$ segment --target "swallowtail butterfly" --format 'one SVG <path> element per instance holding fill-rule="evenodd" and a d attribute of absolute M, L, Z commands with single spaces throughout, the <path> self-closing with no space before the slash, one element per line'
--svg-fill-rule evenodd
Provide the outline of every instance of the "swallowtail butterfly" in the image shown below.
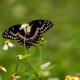
<path fill-rule="evenodd" d="M 26 23 L 22 24 L 18 24 L 13 26 L 9 28 L 3 32 L 2 37 L 14 40 L 18 40 L 16 41 L 22 45 L 24 45 L 27 49 L 31 47 L 32 45 L 33 47 L 35 43 L 36 44 L 40 41 L 43 34 L 44 33 L 53 26 L 53 23 L 47 20 L 37 20 L 33 21 L 28 24 Z"/>

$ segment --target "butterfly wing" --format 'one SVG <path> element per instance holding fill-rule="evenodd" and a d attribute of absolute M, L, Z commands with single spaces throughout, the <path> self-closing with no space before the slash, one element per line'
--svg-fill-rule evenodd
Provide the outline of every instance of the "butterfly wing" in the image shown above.
<path fill-rule="evenodd" d="M 35 37 L 33 37 L 31 41 L 32 43 L 36 43 L 36 45 L 39 41 L 39 39 L 40 41 L 43 34 L 44 33 L 48 30 L 53 26 L 53 23 L 48 20 L 36 20 L 31 22 L 28 24 L 32 27 L 31 30 L 31 34 L 33 34 L 34 34 L 34 31 L 36 34 L 35 35 Z M 34 35 L 32 35 L 30 35 L 32 36 Z M 35 29 L 36 31 L 35 32 Z M 39 32 L 37 33 L 36 32 L 37 32 Z"/>
<path fill-rule="evenodd" d="M 9 28 L 3 32 L 2 37 L 5 38 L 14 40 L 18 40 L 16 41 L 22 45 L 26 46 L 27 48 L 32 44 L 28 43 L 25 43 L 29 41 L 25 41 L 24 37 L 25 39 L 25 33 L 23 29 L 21 30 L 20 31 L 21 24 L 17 24 L 19 25 L 15 25 Z"/>
<path fill-rule="evenodd" d="M 35 43 L 36 45 L 41 38 L 43 33 L 47 31 L 47 30 L 53 26 L 52 22 L 51 22 L 47 20 L 36 20 L 31 22 L 29 24 L 30 28 L 31 26 L 31 31 L 29 35 L 25 34 L 24 30 L 22 30 L 24 29 L 20 30 L 21 24 L 16 25 L 11 27 L 4 31 L 3 35 L 1 35 L 5 38 L 11 39 L 14 40 L 18 40 L 16 41 L 22 45 L 26 46 L 27 49 L 32 46 L 34 46 Z"/>
<path fill-rule="evenodd" d="M 31 22 L 30 21 L 30 26 L 39 27 L 40 31 L 42 31 L 42 33 L 43 33 L 50 29 L 53 25 L 53 23 L 51 21 L 47 20 L 36 20 Z"/>
<path fill-rule="evenodd" d="M 2 37 L 14 40 L 15 38 L 16 40 L 16 34 L 19 30 L 20 27 L 20 23 L 19 25 L 15 25 L 9 28 L 3 32 Z"/>

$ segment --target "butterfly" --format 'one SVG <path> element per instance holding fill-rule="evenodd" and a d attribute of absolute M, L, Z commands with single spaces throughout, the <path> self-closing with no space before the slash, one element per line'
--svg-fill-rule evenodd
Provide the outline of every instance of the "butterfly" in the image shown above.
<path fill-rule="evenodd" d="M 51 21 L 47 20 L 35 20 L 33 21 L 28 24 L 26 23 L 22 24 L 18 24 L 11 27 L 4 31 L 2 35 L 3 38 L 7 38 L 10 39 L 15 40 L 22 45 L 24 45 L 27 49 L 30 48 L 30 47 L 36 45 L 34 44 L 38 44 L 41 39 L 42 35 L 43 37 L 43 33 L 44 33 L 48 30 L 53 26 L 53 23 Z"/>

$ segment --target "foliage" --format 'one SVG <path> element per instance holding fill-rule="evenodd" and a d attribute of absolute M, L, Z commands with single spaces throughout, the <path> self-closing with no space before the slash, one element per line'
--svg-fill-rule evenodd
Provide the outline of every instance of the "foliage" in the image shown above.
<path fill-rule="evenodd" d="M 3 51 L 2 48 L 4 44 L 5 39 L 2 38 L 2 34 L 4 30 L 13 25 L 16 24 L 27 22 L 37 19 L 46 19 L 51 21 L 54 23 L 54 27 L 46 33 L 44 35 L 45 40 L 46 38 L 47 43 L 42 47 L 39 46 L 39 51 L 38 53 L 35 47 L 31 47 L 28 52 L 32 54 L 31 55 L 27 57 L 27 59 L 30 65 L 38 72 L 40 67 L 40 65 L 49 61 L 51 62 L 51 65 L 50 65 L 48 70 L 46 69 L 48 71 L 51 73 L 48 77 L 42 77 L 43 79 L 44 80 L 56 78 L 59 78 L 60 80 L 64 80 L 66 75 L 68 74 L 72 74 L 73 75 L 78 72 L 80 72 L 80 48 L 79 50 L 80 44 L 80 6 L 80 0 L 34 0 L 34 3 L 33 0 L 0 0 L 0 65 L 3 65 L 8 71 L 8 72 L 3 74 L 3 75 L 5 79 L 10 80 L 10 75 L 15 73 L 16 61 L 16 55 L 25 55 L 28 51 L 23 47 L 18 44 L 14 41 L 10 41 L 16 44 L 15 48 L 11 48 L 7 50 L 9 51 Z M 17 74 L 21 76 L 21 80 L 22 80 L 23 77 L 23 80 L 37 80 L 36 76 L 33 76 L 35 75 L 29 73 L 28 70 L 23 70 L 25 69 L 25 65 L 22 63 L 17 62 L 18 66 L 19 66 Z M 0 80 L 2 79 L 1 74 L 0 76 Z"/>

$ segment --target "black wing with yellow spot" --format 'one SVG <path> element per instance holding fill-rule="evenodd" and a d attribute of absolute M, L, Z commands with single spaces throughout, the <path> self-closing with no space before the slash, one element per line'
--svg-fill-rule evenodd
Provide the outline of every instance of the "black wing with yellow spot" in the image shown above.
<path fill-rule="evenodd" d="M 25 32 L 22 28 L 22 30 L 20 30 L 21 24 L 15 25 L 9 28 L 3 32 L 2 36 L 5 38 L 11 39 L 14 40 L 18 40 L 16 41 L 22 45 L 26 46 L 27 49 L 31 47 L 32 45 L 33 47 L 35 43 L 36 45 L 39 41 L 40 39 L 41 41 L 42 34 L 52 27 L 53 25 L 53 23 L 47 20 L 36 20 L 31 22 L 30 21 L 29 25 L 31 28 L 31 32 L 29 34 L 25 34 Z"/>
<path fill-rule="evenodd" d="M 30 24 L 31 27 L 32 25 L 34 29 L 34 27 L 39 27 L 40 31 L 42 31 L 43 34 L 45 32 L 53 26 L 53 23 L 48 20 L 34 20 L 36 21 L 32 21 Z"/>

